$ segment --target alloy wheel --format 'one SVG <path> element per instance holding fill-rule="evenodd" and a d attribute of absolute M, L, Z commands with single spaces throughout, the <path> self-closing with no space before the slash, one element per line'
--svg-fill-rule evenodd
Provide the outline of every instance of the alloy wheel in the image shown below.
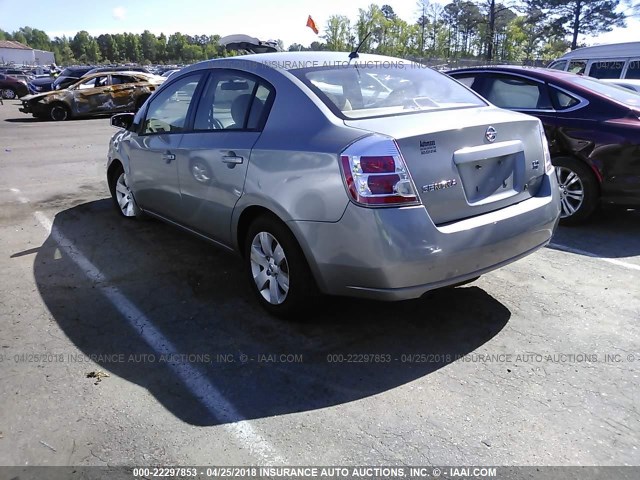
<path fill-rule="evenodd" d="M 123 171 L 118 178 L 115 185 L 116 200 L 123 215 L 127 217 L 134 217 L 136 213 L 135 202 L 133 195 L 127 181 L 127 176 Z"/>
<path fill-rule="evenodd" d="M 584 185 L 577 173 L 570 169 L 565 167 L 556 167 L 555 170 L 560 192 L 561 208 L 561 218 L 566 218 L 571 216 L 579 210 L 584 201 Z"/>
<path fill-rule="evenodd" d="M 282 304 L 285 300 L 289 291 L 289 268 L 286 256 L 282 247 L 278 241 L 272 234 L 263 231 L 255 235 L 251 244 L 250 259 L 252 276 L 258 290 L 264 299 L 271 304 L 276 305 Z"/>
<path fill-rule="evenodd" d="M 16 98 L 17 97 L 16 92 L 12 89 L 9 88 L 1 90 L 2 98 L 12 100 Z"/>

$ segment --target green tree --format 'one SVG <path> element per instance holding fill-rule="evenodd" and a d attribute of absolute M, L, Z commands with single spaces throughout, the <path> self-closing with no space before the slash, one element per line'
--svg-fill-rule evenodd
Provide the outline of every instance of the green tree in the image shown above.
<path fill-rule="evenodd" d="M 61 37 L 56 37 L 52 42 L 52 49 L 54 53 L 57 64 L 64 65 L 68 65 L 76 63 L 77 61 L 70 46 L 70 43 L 66 36 Z"/>
<path fill-rule="evenodd" d="M 563 29 L 567 35 L 571 35 L 571 50 L 578 48 L 578 35 L 596 35 L 610 31 L 615 27 L 621 27 L 625 26 L 626 13 L 617 11 L 621 4 L 621 0 L 539 0 L 533 4 L 553 17 L 557 26 Z"/>
<path fill-rule="evenodd" d="M 143 59 L 152 62 L 156 62 L 157 56 L 158 40 L 155 35 L 148 30 L 145 30 L 140 37 L 141 52 Z"/>
<path fill-rule="evenodd" d="M 98 44 L 102 58 L 106 61 L 111 63 L 119 61 L 120 55 L 117 43 L 114 37 L 110 34 L 103 34 L 98 36 L 96 40 Z"/>
<path fill-rule="evenodd" d="M 27 44 L 27 40 L 25 36 L 22 32 L 18 31 L 19 32 L 14 32 L 12 36 L 13 38 L 11 39 L 25 45 Z"/>
<path fill-rule="evenodd" d="M 99 62 L 101 58 L 99 46 L 97 42 L 88 32 L 83 30 L 83 31 L 78 32 L 70 43 L 70 47 L 73 53 L 73 56 L 79 61 L 83 63 L 95 63 Z"/>
<path fill-rule="evenodd" d="M 183 57 L 183 50 L 188 44 L 185 36 L 179 32 L 177 32 L 169 36 L 166 49 L 167 61 L 180 62 Z"/>
<path fill-rule="evenodd" d="M 420 29 L 420 47 L 419 56 L 423 57 L 426 43 L 426 33 L 427 27 L 429 22 L 427 14 L 427 9 L 429 5 L 429 0 L 417 0 L 418 15 L 419 15 L 417 23 Z"/>
<path fill-rule="evenodd" d="M 124 33 L 125 47 L 125 57 L 128 61 L 133 62 L 140 62 L 142 59 L 142 51 L 139 36 L 135 34 L 131 33 Z"/>
<path fill-rule="evenodd" d="M 16 34 L 21 35 L 24 39 L 24 43 L 29 46 L 35 49 L 44 50 L 51 50 L 51 41 L 47 34 L 44 31 L 26 26 L 20 28 Z"/>
<path fill-rule="evenodd" d="M 328 18 L 325 28 L 325 33 L 323 36 L 326 42 L 327 49 L 333 51 L 344 51 L 348 49 L 350 43 L 351 33 L 351 28 L 349 19 L 345 16 L 339 15 L 333 15 Z"/>
<path fill-rule="evenodd" d="M 323 51 L 327 50 L 326 44 L 317 41 L 313 41 L 310 45 L 309 50 L 312 51 Z"/>
<path fill-rule="evenodd" d="M 86 61 L 87 54 L 86 53 L 90 43 L 91 37 L 87 31 L 82 30 L 78 32 L 70 42 L 70 47 L 72 51 L 75 58 L 81 61 Z"/>
<path fill-rule="evenodd" d="M 167 62 L 167 37 L 162 33 L 157 37 L 156 52 L 156 61 L 161 62 Z"/>
<path fill-rule="evenodd" d="M 460 8 L 458 20 L 459 22 L 459 31 L 461 35 L 461 47 L 462 55 L 465 56 L 472 54 L 471 49 L 471 45 L 474 38 L 478 37 L 480 31 L 479 26 L 482 22 L 483 18 L 479 8 L 476 4 L 470 1 L 464 1 L 460 3 Z"/>

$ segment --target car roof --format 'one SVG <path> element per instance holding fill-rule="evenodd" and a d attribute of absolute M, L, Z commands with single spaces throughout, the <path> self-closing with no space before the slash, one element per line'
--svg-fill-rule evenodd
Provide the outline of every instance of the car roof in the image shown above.
<path fill-rule="evenodd" d="M 64 70 L 79 71 L 85 70 L 88 71 L 96 67 L 92 66 L 67 66 L 69 67 L 65 67 Z"/>
<path fill-rule="evenodd" d="M 232 57 L 219 58 L 200 62 L 185 68 L 181 71 L 185 72 L 218 66 L 224 63 L 232 65 L 238 62 L 251 62 L 282 70 L 292 70 L 302 68 L 308 68 L 328 66 L 347 66 L 349 61 L 349 52 L 327 52 L 329 51 L 317 52 L 301 51 L 299 52 L 278 52 L 254 54 Z M 351 63 L 359 62 L 378 63 L 410 64 L 415 62 L 399 58 L 370 54 L 359 54 L 358 58 Z"/>
<path fill-rule="evenodd" d="M 115 71 L 104 71 L 92 73 L 88 75 L 82 77 L 83 81 L 87 79 L 93 78 L 97 77 L 111 74 L 118 75 L 131 75 L 140 76 L 148 78 L 156 77 L 155 75 L 144 72 L 137 71 L 121 70 L 117 70 Z"/>
<path fill-rule="evenodd" d="M 488 66 L 470 67 L 458 69 L 451 69 L 445 73 L 453 75 L 458 74 L 476 72 L 503 72 L 519 74 L 523 75 L 536 76 L 547 79 L 566 79 L 577 74 L 571 72 L 540 67 L 517 66 L 511 65 L 492 65 Z"/>
<path fill-rule="evenodd" d="M 626 42 L 622 43 L 598 45 L 579 48 L 569 52 L 561 56 L 556 60 L 573 59 L 583 59 L 588 60 L 598 58 L 604 58 L 627 57 L 631 56 L 640 57 L 640 42 L 636 41 L 637 42 Z"/>
<path fill-rule="evenodd" d="M 90 71 L 98 72 L 111 71 L 139 71 L 145 73 L 149 72 L 145 67 L 139 66 L 107 66 L 105 67 L 95 67 L 89 70 Z"/>

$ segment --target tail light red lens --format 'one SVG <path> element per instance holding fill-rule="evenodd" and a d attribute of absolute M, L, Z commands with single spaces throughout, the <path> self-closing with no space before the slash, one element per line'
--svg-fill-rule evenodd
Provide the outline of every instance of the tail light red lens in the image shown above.
<path fill-rule="evenodd" d="M 367 184 L 372 194 L 384 194 L 389 192 L 393 192 L 394 187 L 400 180 L 399 175 L 395 174 L 389 175 L 381 175 L 369 176 L 367 180 Z"/>
<path fill-rule="evenodd" d="M 403 158 L 396 143 L 391 138 L 372 136 L 358 141 L 345 150 L 341 156 L 342 171 L 348 192 L 353 201 L 359 204 L 367 206 L 386 206 L 419 204 L 419 199 Z"/>
<path fill-rule="evenodd" d="M 363 173 L 391 173 L 395 172 L 395 162 L 393 156 L 381 156 L 377 157 L 373 156 L 361 156 L 360 159 L 360 165 Z"/>

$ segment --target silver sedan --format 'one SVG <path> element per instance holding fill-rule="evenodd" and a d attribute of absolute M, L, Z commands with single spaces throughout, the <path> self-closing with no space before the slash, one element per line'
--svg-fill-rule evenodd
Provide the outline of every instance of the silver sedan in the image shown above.
<path fill-rule="evenodd" d="M 559 217 L 558 190 L 542 128 L 538 119 L 493 107 L 460 83 L 431 69 L 397 58 L 329 52 L 291 52 L 259 54 L 201 62 L 172 75 L 136 114 L 119 114 L 111 122 L 120 129 L 111 140 L 108 156 L 107 177 L 116 208 L 126 218 L 152 215 L 243 256 L 249 282 L 261 304 L 275 315 L 292 317 L 321 293 L 387 300 L 415 299 L 431 289 L 467 282 L 531 253 L 549 242 Z"/>

